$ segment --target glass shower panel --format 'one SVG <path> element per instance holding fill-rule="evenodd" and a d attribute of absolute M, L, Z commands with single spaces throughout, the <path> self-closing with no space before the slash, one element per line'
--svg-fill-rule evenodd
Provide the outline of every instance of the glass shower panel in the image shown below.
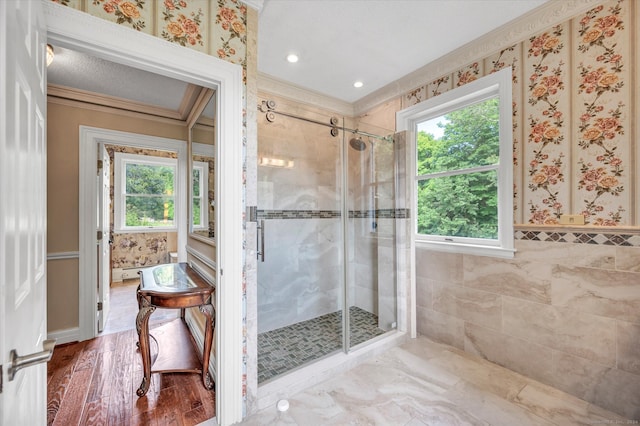
<path fill-rule="evenodd" d="M 331 133 L 331 128 L 278 114 L 272 114 L 268 122 L 265 114 L 258 114 L 258 215 L 259 234 L 264 235 L 259 244 L 265 246 L 258 259 L 258 382 L 262 383 L 343 348 L 342 313 L 344 294 L 344 252 L 342 216 L 342 130 L 335 137 Z M 310 119 L 329 123 L 327 114 L 278 105 L 278 109 Z"/>
<path fill-rule="evenodd" d="M 346 200 L 348 216 L 346 223 L 347 279 L 346 298 L 349 309 L 348 347 L 353 347 L 370 340 L 397 327 L 396 246 L 395 171 L 395 155 L 392 131 L 359 122 L 352 125 L 347 121 L 347 128 L 359 129 L 360 133 L 350 133 L 345 131 L 345 141 L 347 184 L 347 196 Z"/>

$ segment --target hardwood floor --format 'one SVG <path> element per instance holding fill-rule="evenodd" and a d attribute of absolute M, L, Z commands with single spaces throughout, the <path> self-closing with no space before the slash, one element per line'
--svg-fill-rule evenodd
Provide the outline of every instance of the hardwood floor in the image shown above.
<path fill-rule="evenodd" d="M 48 425 L 80 425 L 195 425 L 215 416 L 215 391 L 206 391 L 198 374 L 153 374 L 150 388 L 146 396 L 138 399 L 136 392 L 143 376 L 141 359 L 136 346 L 137 336 L 135 329 L 130 329 L 100 336 L 88 341 L 57 346 L 48 367 Z"/>

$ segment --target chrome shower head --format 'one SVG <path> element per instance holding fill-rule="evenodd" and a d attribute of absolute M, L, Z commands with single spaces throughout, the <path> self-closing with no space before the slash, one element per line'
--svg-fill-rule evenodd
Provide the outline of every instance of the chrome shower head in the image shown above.
<path fill-rule="evenodd" d="M 349 143 L 351 147 L 357 151 L 364 151 L 366 148 L 366 144 L 362 139 L 361 137 L 356 137 L 358 138 L 353 137 L 355 138 L 350 139 Z"/>

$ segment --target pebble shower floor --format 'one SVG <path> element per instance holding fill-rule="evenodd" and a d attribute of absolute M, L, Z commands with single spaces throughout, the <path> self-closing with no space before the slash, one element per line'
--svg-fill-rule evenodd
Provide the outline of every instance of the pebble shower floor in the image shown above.
<path fill-rule="evenodd" d="M 342 310 L 288 326 L 258 334 L 258 383 L 262 383 L 277 376 L 342 348 Z M 379 317 L 353 305 L 350 309 L 350 325 L 351 347 L 385 333 L 385 331 L 377 327 Z"/>

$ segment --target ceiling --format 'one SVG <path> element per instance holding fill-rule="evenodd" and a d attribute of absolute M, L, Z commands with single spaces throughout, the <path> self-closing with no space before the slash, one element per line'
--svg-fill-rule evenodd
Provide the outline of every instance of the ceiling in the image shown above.
<path fill-rule="evenodd" d="M 258 68 L 260 72 L 284 81 L 348 102 L 352 103 L 543 4 L 546 0 L 266 0 L 259 16 L 258 49 Z M 299 62 L 292 64 L 285 59 L 290 52 L 299 56 Z M 355 88 L 352 84 L 357 80 L 363 82 L 363 88 Z"/>
<path fill-rule="evenodd" d="M 352 103 L 543 4 L 548 0 L 265 0 L 259 13 L 258 50 L 258 69 L 261 74 L 346 102 Z M 190 110 L 200 89 L 192 85 L 54 46 L 56 58 L 48 70 L 48 84 L 106 97 L 112 105 L 114 99 L 153 107 L 157 115 L 180 119 Z M 299 62 L 293 64 L 286 61 L 286 56 L 291 53 L 299 55 Z M 352 85 L 356 80 L 363 81 L 363 87 L 357 89 Z M 214 116 L 210 105 L 206 115 Z"/>

